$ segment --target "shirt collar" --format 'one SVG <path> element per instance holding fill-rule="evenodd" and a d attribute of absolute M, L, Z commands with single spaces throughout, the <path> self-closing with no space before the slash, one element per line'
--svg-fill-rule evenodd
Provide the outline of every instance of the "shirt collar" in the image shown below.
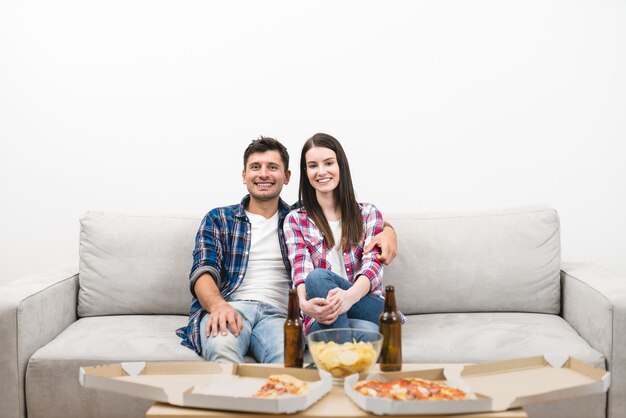
<path fill-rule="evenodd" d="M 246 218 L 245 208 L 248 204 L 250 200 L 250 195 L 248 194 L 243 197 L 236 211 L 235 216 Z M 289 205 L 281 199 L 279 199 L 279 206 L 278 210 L 280 219 L 284 218 L 291 209 Z"/>

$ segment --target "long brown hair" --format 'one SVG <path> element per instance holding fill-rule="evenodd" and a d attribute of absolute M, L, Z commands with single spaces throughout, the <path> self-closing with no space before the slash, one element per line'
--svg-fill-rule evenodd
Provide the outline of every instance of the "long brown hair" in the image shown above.
<path fill-rule="evenodd" d="M 317 199 L 315 190 L 308 179 L 306 172 L 307 168 L 305 155 L 312 147 L 320 147 L 327 148 L 335 152 L 340 173 L 340 180 L 338 186 L 334 191 L 338 203 L 340 208 L 342 225 L 342 249 L 357 245 L 361 240 L 364 230 L 362 217 L 359 205 L 356 200 L 347 157 L 339 141 L 332 136 L 322 133 L 317 133 L 306 141 L 301 152 L 300 167 L 299 198 L 308 214 L 320 231 L 329 248 L 334 248 L 335 242 L 329 224 Z"/>

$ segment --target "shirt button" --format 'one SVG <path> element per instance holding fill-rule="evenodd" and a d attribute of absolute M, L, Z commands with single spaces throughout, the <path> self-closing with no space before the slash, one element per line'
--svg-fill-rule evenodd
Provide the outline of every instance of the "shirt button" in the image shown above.
<path fill-rule="evenodd" d="M 247 234 L 250 234 L 250 231 L 246 231 Z"/>
<path fill-rule="evenodd" d="M 248 251 L 245 251 L 245 255 L 248 255 Z"/>
<path fill-rule="evenodd" d="M 242 277 L 243 279 L 243 275 L 239 275 L 240 280 Z"/>
<path fill-rule="evenodd" d="M 347 271 L 350 271 L 350 268 L 346 268 Z"/>

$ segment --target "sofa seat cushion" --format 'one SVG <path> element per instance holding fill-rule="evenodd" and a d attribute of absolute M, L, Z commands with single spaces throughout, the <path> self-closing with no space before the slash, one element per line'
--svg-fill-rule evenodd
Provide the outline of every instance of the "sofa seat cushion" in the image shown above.
<path fill-rule="evenodd" d="M 410 315 L 402 329 L 403 351 L 403 361 L 409 363 L 475 363 L 548 354 L 560 354 L 573 356 L 594 366 L 605 369 L 605 360 L 603 355 L 589 345 L 567 322 L 557 315 L 522 313 L 467 313 Z"/>
<path fill-rule="evenodd" d="M 35 353 L 32 358 L 38 360 L 67 360 L 82 359 L 113 362 L 126 361 L 185 361 L 202 360 L 195 352 L 181 345 L 180 338 L 175 334 L 176 329 L 187 324 L 188 317 L 184 316 L 154 315 L 124 315 L 122 316 L 110 316 L 82 318 L 72 324 L 55 339 Z"/>
<path fill-rule="evenodd" d="M 26 393 L 28 418 L 49 417 L 144 417 L 146 411 L 153 402 L 102 391 L 83 388 L 79 383 L 79 370 L 81 366 L 90 366 L 125 361 L 204 361 L 195 352 L 181 345 L 175 330 L 188 322 L 188 316 L 148 315 L 144 316 L 114 316 L 81 318 L 66 329 L 55 339 L 34 353 L 28 364 L 26 375 Z M 71 413 L 67 410 L 67 402 L 72 402 Z"/>

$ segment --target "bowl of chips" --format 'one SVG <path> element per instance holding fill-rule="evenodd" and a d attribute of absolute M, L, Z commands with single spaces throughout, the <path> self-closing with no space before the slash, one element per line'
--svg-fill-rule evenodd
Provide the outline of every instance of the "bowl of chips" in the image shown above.
<path fill-rule="evenodd" d="M 332 375 L 336 385 L 347 376 L 366 371 L 377 361 L 382 345 L 382 335 L 374 331 L 361 329 L 340 328 L 336 329 L 329 329 L 312 332 L 306 337 L 310 353 L 318 369 L 326 371 Z"/>

